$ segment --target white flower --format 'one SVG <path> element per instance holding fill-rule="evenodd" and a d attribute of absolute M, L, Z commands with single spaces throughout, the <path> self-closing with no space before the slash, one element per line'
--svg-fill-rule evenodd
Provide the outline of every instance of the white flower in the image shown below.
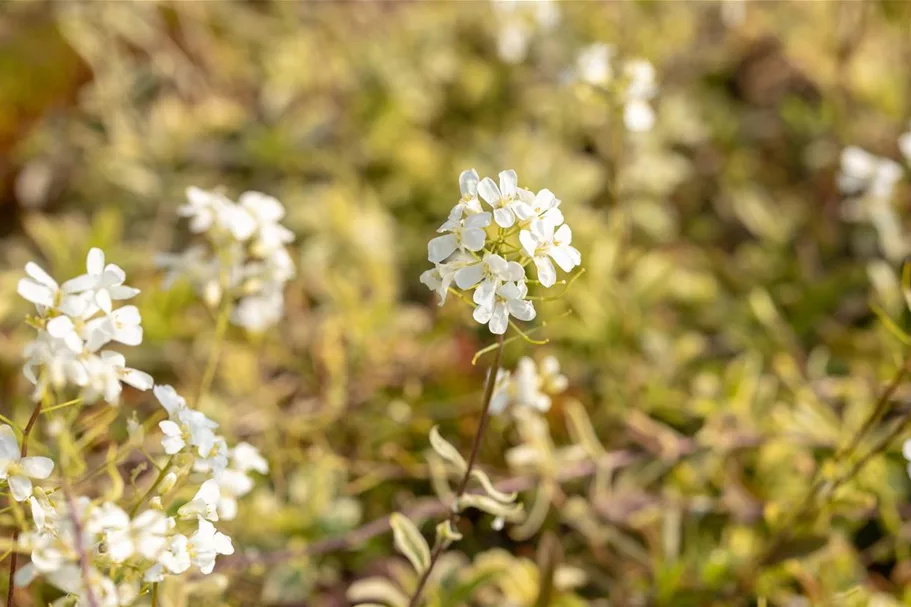
<path fill-rule="evenodd" d="M 508 281 L 519 281 L 525 278 L 524 268 L 516 262 L 507 262 L 501 255 L 489 253 L 484 256 L 483 260 L 468 264 L 455 272 L 455 282 L 460 289 L 468 289 L 478 285 L 472 298 L 478 305 L 487 305 L 492 304 L 495 293 L 502 283 Z"/>
<path fill-rule="evenodd" d="M 440 299 L 439 305 L 441 306 L 445 303 L 449 289 L 455 279 L 455 275 L 458 270 L 466 266 L 475 262 L 474 258 L 467 255 L 457 256 L 444 263 L 439 263 L 433 268 L 422 273 L 420 277 L 420 282 L 439 295 Z"/>
<path fill-rule="evenodd" d="M 230 455 L 232 467 L 243 472 L 247 472 L 253 470 L 262 474 L 267 474 L 269 470 L 268 462 L 262 456 L 259 450 L 254 446 L 246 442 L 241 442 L 234 446 Z"/>
<path fill-rule="evenodd" d="M 275 198 L 259 192 L 249 191 L 240 195 L 238 202 L 253 218 L 256 224 L 255 246 L 258 254 L 262 255 L 274 250 L 280 249 L 286 244 L 293 242 L 295 234 L 279 223 L 285 216 L 285 207 Z"/>
<path fill-rule="evenodd" d="M 189 226 L 191 231 L 195 233 L 200 233 L 208 231 L 215 225 L 221 223 L 225 214 L 225 210 L 232 202 L 219 193 L 209 192 L 196 187 L 188 187 L 186 193 L 188 203 L 178 208 L 178 215 L 190 218 Z"/>
<path fill-rule="evenodd" d="M 841 172 L 838 177 L 838 186 L 845 195 L 854 195 L 868 192 L 873 196 L 879 198 L 886 198 L 890 196 L 895 185 L 902 176 L 902 167 L 890 159 L 878 157 L 856 146 L 849 146 L 842 151 L 841 160 Z"/>
<path fill-rule="evenodd" d="M 911 131 L 899 135 L 898 142 L 898 146 L 900 151 L 905 159 L 905 163 L 911 164 Z"/>
<path fill-rule="evenodd" d="M 106 502 L 92 514 L 93 521 L 100 529 L 104 537 L 107 555 L 114 563 L 123 563 L 133 556 L 138 555 L 147 560 L 156 560 L 167 546 L 170 524 L 167 516 L 158 510 L 146 510 L 131 520 L 129 515 L 115 504 Z"/>
<path fill-rule="evenodd" d="M 27 379 L 36 386 L 35 394 L 39 396 L 44 384 L 39 385 L 40 380 L 59 389 L 70 383 L 80 386 L 85 386 L 89 379 L 85 365 L 69 347 L 46 333 L 39 333 L 37 338 L 25 346 L 24 353 L 26 361 L 22 371 Z M 41 369 L 44 373 L 38 373 L 35 369 Z"/>
<path fill-rule="evenodd" d="M 105 256 L 103 250 L 96 248 L 92 248 L 87 255 L 86 264 L 86 273 L 76 277 L 64 283 L 62 289 L 68 293 L 76 293 L 91 292 L 92 301 L 103 311 L 109 314 L 112 309 L 112 300 L 123 300 L 131 298 L 138 294 L 140 290 L 123 285 L 126 277 L 125 272 L 115 264 L 105 264 Z"/>
<path fill-rule="evenodd" d="M 177 393 L 175 389 L 170 385 L 156 385 L 153 389 L 153 393 L 158 401 L 163 406 L 170 416 L 175 416 L 179 411 L 187 408 L 187 404 L 185 399 Z"/>
<path fill-rule="evenodd" d="M 450 210 L 449 219 L 460 219 L 466 215 L 483 212 L 478 197 L 479 174 L 473 169 L 464 171 L 460 174 L 459 181 L 461 196 L 460 201 Z"/>
<path fill-rule="evenodd" d="M 78 354 L 82 352 L 84 347 L 83 341 L 77 331 L 76 326 L 72 319 L 67 316 L 58 316 L 48 320 L 44 328 L 50 336 L 60 340 L 73 352 Z"/>
<path fill-rule="evenodd" d="M 527 288 L 524 282 L 508 282 L 497 289 L 492 302 L 486 302 L 474 309 L 473 318 L 481 324 L 488 324 L 490 330 L 493 334 L 501 335 L 506 332 L 510 316 L 525 321 L 529 321 L 535 318 L 536 312 L 531 302 L 524 299 L 527 294 Z"/>
<path fill-rule="evenodd" d="M 549 287 L 556 283 L 556 271 L 551 260 L 566 272 L 570 272 L 575 267 L 581 263 L 581 255 L 578 250 L 571 246 L 572 234 L 568 225 L 563 225 L 555 231 L 553 225 L 547 222 L 537 220 L 532 223 L 530 230 L 521 230 L 519 237 L 524 250 L 534 260 L 538 273 L 538 279 L 544 287 Z"/>
<path fill-rule="evenodd" d="M 212 476 L 217 480 L 227 467 L 228 463 L 228 450 L 226 442 L 222 436 L 215 436 L 212 448 L 209 451 L 208 455 L 196 459 L 193 464 L 194 471 L 208 474 Z"/>
<path fill-rule="evenodd" d="M 146 572 L 144 580 L 148 582 L 157 582 L 163 580 L 163 569 L 173 574 L 180 574 L 188 570 L 192 563 L 189 548 L 189 538 L 182 534 L 174 534 L 169 539 L 166 550 L 162 553 L 158 560 L 158 565 L 153 567 Z"/>
<path fill-rule="evenodd" d="M 101 352 L 97 358 L 104 366 L 108 372 L 112 374 L 117 381 L 117 386 L 110 388 L 113 398 L 106 397 L 107 402 L 116 402 L 117 396 L 120 392 L 120 386 L 119 381 L 125 383 L 139 390 L 144 391 L 151 389 L 153 386 L 153 378 L 147 373 L 133 368 L 127 367 L 125 357 L 119 352 L 105 350 Z M 89 370 L 91 377 L 91 367 Z"/>
<path fill-rule="evenodd" d="M 555 227 L 563 223 L 564 219 L 562 212 L 559 208 L 561 202 L 549 189 L 543 189 L 535 195 L 526 190 L 520 190 L 520 201 L 514 206 L 514 212 L 520 221 L 520 225 L 528 226 L 536 219 Z"/>
<path fill-rule="evenodd" d="M 539 363 L 538 368 L 541 381 L 542 389 L 549 394 L 558 394 L 564 392 L 568 385 L 568 379 L 565 375 L 561 373 L 559 361 L 553 356 L 547 356 Z"/>
<path fill-rule="evenodd" d="M 47 479 L 53 470 L 55 464 L 50 458 L 40 456 L 22 457 L 18 441 L 12 428 L 5 424 L 0 427 L 0 480 L 6 480 L 13 498 L 19 502 L 26 501 L 32 494 L 32 484 L 31 479 Z"/>
<path fill-rule="evenodd" d="M 284 314 L 284 297 L 281 289 L 283 285 L 271 284 L 257 294 L 244 297 L 234 309 L 231 318 L 233 323 L 255 333 L 263 332 L 268 328 L 278 323 Z"/>
<path fill-rule="evenodd" d="M 28 262 L 25 267 L 27 278 L 21 278 L 17 286 L 17 291 L 20 296 L 39 307 L 39 310 L 59 308 L 66 314 L 80 314 L 84 306 L 81 299 L 73 297 L 66 291 L 60 287 L 56 281 L 39 266 L 33 262 Z"/>
<path fill-rule="evenodd" d="M 90 351 L 95 351 L 109 341 L 116 341 L 123 344 L 133 346 L 138 345 L 142 342 L 143 334 L 141 323 L 141 316 L 136 306 L 129 305 L 117 309 L 104 316 L 88 321 L 85 326 L 86 346 Z"/>
<path fill-rule="evenodd" d="M 218 521 L 218 513 L 217 509 L 220 498 L 220 492 L 219 485 L 214 479 L 209 479 L 203 483 L 193 499 L 181 506 L 178 510 L 178 516 L 185 518 L 193 518 L 200 517 L 210 521 Z"/>
<path fill-rule="evenodd" d="M 577 57 L 576 64 L 576 76 L 581 80 L 591 85 L 603 87 L 610 83 L 613 78 L 613 69 L 611 63 L 616 51 L 613 46 L 602 43 L 595 43 L 581 50 Z"/>
<path fill-rule="evenodd" d="M 207 457 L 215 444 L 215 435 L 213 431 L 219 425 L 206 417 L 203 413 L 189 409 L 180 409 L 170 419 L 159 422 L 159 426 L 165 436 L 162 440 L 162 446 L 166 454 L 172 455 L 182 451 L 188 445 L 195 447 L 199 456 Z"/>
<path fill-rule="evenodd" d="M 504 228 L 511 227 L 515 222 L 514 206 L 518 197 L 517 176 L 515 170 L 504 170 L 499 173 L 499 187 L 490 177 L 485 177 L 478 185 L 478 193 L 493 209 L 495 223 Z"/>
<path fill-rule="evenodd" d="M 549 410 L 551 405 L 551 400 L 549 396 L 541 391 L 541 381 L 534 361 L 528 357 L 524 357 L 519 360 L 515 372 L 512 376 L 512 380 L 514 388 L 514 400 L 518 404 L 532 408 L 540 412 L 545 412 Z"/>
<path fill-rule="evenodd" d="M 227 520 L 232 520 L 236 518 L 237 510 L 237 498 L 245 495 L 251 491 L 254 485 L 253 481 L 250 477 L 240 470 L 226 469 L 217 480 L 220 491 L 217 507 L 218 516 L 222 519 Z"/>
<path fill-rule="evenodd" d="M 200 517 L 198 531 L 190 538 L 188 551 L 193 564 L 197 566 L 203 574 L 208 574 L 213 571 L 217 554 L 228 555 L 235 553 L 230 537 L 217 531 L 212 523 Z"/>
<path fill-rule="evenodd" d="M 482 212 L 467 216 L 464 220 L 450 217 L 437 231 L 441 233 L 449 233 L 432 239 L 428 244 L 428 260 L 434 263 L 442 262 L 457 250 L 479 251 L 484 248 L 486 236 L 484 228 L 490 224 L 491 217 L 490 213 Z"/>
<path fill-rule="evenodd" d="M 511 397 L 510 393 L 511 379 L 511 372 L 501 368 L 498 369 L 490 404 L 490 412 L 495 415 L 501 413 L 507 408 L 510 403 Z"/>

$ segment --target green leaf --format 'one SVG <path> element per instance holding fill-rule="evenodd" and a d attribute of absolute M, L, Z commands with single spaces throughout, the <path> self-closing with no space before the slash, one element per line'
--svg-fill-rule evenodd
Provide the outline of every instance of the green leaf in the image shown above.
<path fill-rule="evenodd" d="M 487 495 L 499 502 L 505 504 L 510 504 L 516 501 L 518 495 L 516 492 L 506 493 L 497 490 L 487 475 L 476 467 L 471 473 L 472 477 L 478 480 Z"/>
<path fill-rule="evenodd" d="M 431 558 L 429 546 L 418 529 L 410 519 L 398 513 L 393 513 L 390 517 L 390 522 L 393 532 L 395 546 L 411 563 L 416 571 L 421 574 L 429 567 Z"/>
<path fill-rule="evenodd" d="M 429 433 L 430 444 L 434 451 L 442 458 L 454 466 L 463 475 L 467 469 L 467 463 L 455 447 L 448 442 L 440 435 L 438 426 L 434 426 Z"/>

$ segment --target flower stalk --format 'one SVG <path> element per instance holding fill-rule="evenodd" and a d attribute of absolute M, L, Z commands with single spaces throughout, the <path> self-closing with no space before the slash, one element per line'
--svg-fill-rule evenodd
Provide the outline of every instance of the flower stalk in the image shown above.
<path fill-rule="evenodd" d="M 491 403 L 505 343 L 504 335 L 499 335 L 497 339 L 497 346 L 494 352 L 494 359 L 489 370 L 484 392 L 482 412 L 467 463 L 467 467 L 460 482 L 454 498 L 454 504 L 458 504 L 460 499 L 465 493 L 474 468 L 490 415 Z M 409 607 L 417 607 L 424 589 L 435 566 L 447 545 L 443 542 L 438 542 L 432 551 L 429 564 L 419 579 L 416 589 L 409 602 Z M 460 517 L 458 509 L 454 507 L 447 519 L 450 525 L 454 529 Z"/>

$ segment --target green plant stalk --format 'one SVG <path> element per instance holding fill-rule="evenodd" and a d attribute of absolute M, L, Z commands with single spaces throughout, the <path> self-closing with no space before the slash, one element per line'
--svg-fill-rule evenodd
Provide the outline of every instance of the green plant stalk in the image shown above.
<path fill-rule="evenodd" d="M 458 504 L 458 500 L 465 494 L 477 458 L 490 415 L 490 406 L 502 355 L 505 343 L 504 335 L 499 335 L 493 361 L 490 367 L 484 393 L 482 413 L 470 452 L 466 469 L 454 497 L 454 503 Z M 420 577 L 416 589 L 409 602 L 408 607 L 417 607 L 424 589 L 437 562 L 445 549 L 445 542 L 438 542 L 432 551 L 430 561 L 427 568 Z M 450 525 L 454 529 L 459 519 L 459 512 L 454 508 L 448 518 Z"/>

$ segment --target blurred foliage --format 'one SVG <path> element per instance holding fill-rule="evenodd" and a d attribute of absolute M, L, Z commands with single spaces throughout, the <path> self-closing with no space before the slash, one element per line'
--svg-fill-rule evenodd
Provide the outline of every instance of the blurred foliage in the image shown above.
<path fill-rule="evenodd" d="M 13 295 L 25 261 L 38 258 L 55 275 L 75 275 L 89 246 L 103 246 L 137 285 L 147 338 L 130 363 L 191 394 L 202 373 L 215 321 L 186 284 L 165 292 L 150 260 L 187 240 L 175 211 L 188 185 L 269 192 L 287 204 L 299 268 L 280 330 L 258 338 L 230 331 L 214 389 L 202 407 L 230 436 L 256 444 L 270 460 L 272 473 L 243 504 L 230 532 L 241 551 L 254 557 L 335 537 L 432 494 L 433 478 L 423 456 L 433 424 L 464 449 L 475 428 L 484 369 L 470 360 L 490 337 L 455 301 L 440 309 L 418 281 L 430 235 L 456 199 L 458 171 L 475 166 L 482 175 L 513 167 L 530 188 L 550 188 L 560 197 L 587 270 L 561 304 L 541 305 L 543 353 L 558 355 L 572 388 L 548 415 L 551 434 L 540 448 L 563 449 L 557 472 L 518 467 L 546 482 L 527 484 L 521 500 L 540 517 L 540 530 L 521 540 L 492 530 L 486 516 L 463 520 L 465 538 L 437 574 L 431 605 L 897 605 L 911 600 L 909 480 L 895 441 L 778 543 L 783 528 L 815 478 L 855 433 L 907 352 L 869 305 L 872 300 L 899 327 L 908 323 L 895 263 L 885 261 L 870 224 L 845 222 L 835 181 L 840 149 L 852 143 L 898 159 L 896 140 L 911 115 L 911 4 L 903 2 L 762 3 L 720 2 L 557 3 L 559 22 L 535 31 L 529 3 L 506 15 L 487 3 L 296 3 L 286 2 L 14 3 L 0 8 L 0 215 L 1 287 L 0 410 L 22 422 L 29 411 L 19 352 L 30 333 L 21 321 L 29 306 Z M 345 605 L 345 590 L 400 592 L 414 582 L 387 533 L 346 550 L 229 570 L 226 579 L 166 588 L 161 604 L 231 605 Z M 655 63 L 660 84 L 653 132 L 628 135 L 607 100 L 566 78 L 577 51 L 596 41 Z M 479 459 L 494 480 L 518 473 L 506 453 L 530 439 L 504 418 L 489 431 Z M 496 45 L 503 19 L 523 19 L 531 29 L 527 56 L 515 63 L 499 58 Z M 554 481 L 580 448 L 596 459 L 618 459 L 590 475 Z M 149 397 L 130 391 L 110 432 L 121 437 L 128 413 L 155 411 Z M 875 445 L 911 397 L 904 384 L 892 396 L 896 405 L 861 445 Z M 542 571 L 541 540 L 554 531 L 562 564 Z M 563 428 L 580 402 L 596 440 Z M 908 182 L 893 197 L 899 216 L 907 225 Z M 519 341 L 506 350 L 509 366 L 532 347 Z M 127 477 L 142 457 L 122 464 Z"/>

